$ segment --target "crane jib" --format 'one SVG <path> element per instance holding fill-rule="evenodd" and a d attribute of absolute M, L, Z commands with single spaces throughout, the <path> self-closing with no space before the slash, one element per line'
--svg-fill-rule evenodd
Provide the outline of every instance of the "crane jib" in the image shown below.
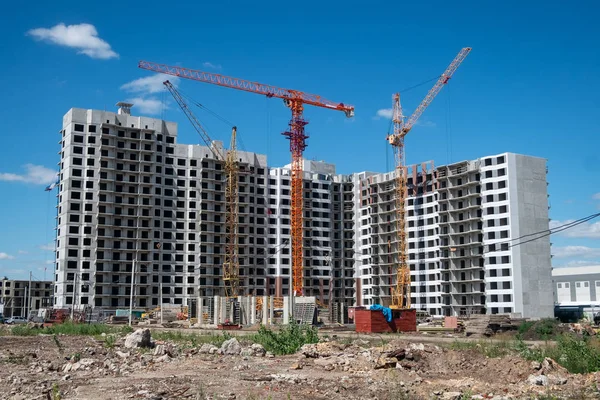
<path fill-rule="evenodd" d="M 310 94 L 295 90 L 281 88 L 274 86 L 218 74 L 212 73 L 175 66 L 171 66 L 144 61 L 139 61 L 138 67 L 144 69 L 189 79 L 231 88 L 264 95 L 268 97 L 276 97 L 284 99 L 295 99 L 310 105 L 343 111 L 348 115 L 352 116 L 354 112 L 354 107 L 343 103 L 330 101 L 318 95 Z"/>

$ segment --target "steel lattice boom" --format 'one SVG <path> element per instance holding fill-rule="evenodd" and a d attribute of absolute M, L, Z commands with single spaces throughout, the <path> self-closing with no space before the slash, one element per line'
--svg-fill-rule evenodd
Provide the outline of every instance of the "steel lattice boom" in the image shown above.
<path fill-rule="evenodd" d="M 225 261 L 223 267 L 223 278 L 226 296 L 230 298 L 237 298 L 239 291 L 239 254 L 237 220 L 238 220 L 238 192 L 239 170 L 237 159 L 236 144 L 237 128 L 233 126 L 230 147 L 225 156 L 212 144 L 212 140 L 200 122 L 175 87 L 168 80 L 163 83 L 169 91 L 202 139 L 208 148 L 211 149 L 216 159 L 225 161 L 226 181 L 226 244 Z"/>
<path fill-rule="evenodd" d="M 292 117 L 289 124 L 289 131 L 283 133 L 290 141 L 290 149 L 292 157 L 292 203 L 291 214 L 292 258 L 292 288 L 296 295 L 303 295 L 303 152 L 306 147 L 307 136 L 304 128 L 307 123 L 303 118 L 304 104 L 345 112 L 346 117 L 354 117 L 354 107 L 343 103 L 339 103 L 328 100 L 318 95 L 310 94 L 295 90 L 281 88 L 269 85 L 202 71 L 144 61 L 140 61 L 138 67 L 143 69 L 230 88 L 283 99 L 286 106 L 292 110 Z"/>
<path fill-rule="evenodd" d="M 392 307 L 398 309 L 407 309 L 411 307 L 411 283 L 410 270 L 407 260 L 406 217 L 407 177 L 407 169 L 405 163 L 405 153 L 404 138 L 414 125 L 425 110 L 452 76 L 471 50 L 470 46 L 461 50 L 427 94 L 421 103 L 409 118 L 404 122 L 399 92 L 393 95 L 393 121 L 394 129 L 393 134 L 387 136 L 386 140 L 393 146 L 395 159 L 396 179 L 396 227 L 398 238 L 397 278 L 395 289 L 392 289 Z"/>
<path fill-rule="evenodd" d="M 227 298 L 237 298 L 239 290 L 239 270 L 240 266 L 239 262 L 238 229 L 238 194 L 239 168 L 237 158 L 236 142 L 237 128 L 233 126 L 232 131 L 230 147 L 226 157 L 225 169 L 227 177 L 225 197 L 226 199 L 226 248 L 223 275 Z"/>
<path fill-rule="evenodd" d="M 217 148 L 212 145 L 212 140 L 200 122 L 196 117 L 189 107 L 186 102 L 181 95 L 168 80 L 163 83 L 168 90 L 176 101 L 182 110 L 202 139 L 206 146 L 210 148 L 217 159 L 224 160 L 224 156 L 219 152 Z"/>

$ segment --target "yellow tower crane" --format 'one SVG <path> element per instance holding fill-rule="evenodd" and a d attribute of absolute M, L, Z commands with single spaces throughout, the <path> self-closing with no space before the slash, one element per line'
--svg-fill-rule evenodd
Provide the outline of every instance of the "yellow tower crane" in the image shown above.
<path fill-rule="evenodd" d="M 392 302 L 390 309 L 411 309 L 411 283 L 410 270 L 407 259 L 406 222 L 405 217 L 406 213 L 405 206 L 407 194 L 407 169 L 405 163 L 405 157 L 404 138 L 412 128 L 425 110 L 441 90 L 448 82 L 458 67 L 470 52 L 471 48 L 467 47 L 462 49 L 427 94 L 421 103 L 410 117 L 404 122 L 399 92 L 393 95 L 393 113 L 392 120 L 394 127 L 393 133 L 387 136 L 386 140 L 392 145 L 394 153 L 396 174 L 396 227 L 398 238 L 398 250 L 396 287 L 392 291 Z"/>
<path fill-rule="evenodd" d="M 238 212 L 239 208 L 238 197 L 239 165 L 238 167 L 236 146 L 237 130 L 236 126 L 232 127 L 232 131 L 230 148 L 224 157 L 217 147 L 213 146 L 212 140 L 202 125 L 191 110 L 177 89 L 168 81 L 168 80 L 163 83 L 180 107 L 204 142 L 211 150 L 217 159 L 225 161 L 226 183 L 225 189 L 226 205 L 226 244 L 225 261 L 223 265 L 223 278 L 225 289 L 225 293 L 228 298 L 238 298 L 240 282 L 239 270 L 238 225 Z"/>
<path fill-rule="evenodd" d="M 225 162 L 225 170 L 227 178 L 225 195 L 226 201 L 226 249 L 223 273 L 223 278 L 225 285 L 227 297 L 237 297 L 239 290 L 239 266 L 238 229 L 238 174 L 239 168 L 237 158 L 236 141 L 237 129 L 233 126 L 232 131 L 230 146 Z"/>

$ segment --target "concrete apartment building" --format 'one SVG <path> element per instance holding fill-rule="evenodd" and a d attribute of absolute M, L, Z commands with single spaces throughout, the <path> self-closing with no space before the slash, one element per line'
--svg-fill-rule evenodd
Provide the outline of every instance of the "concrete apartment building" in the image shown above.
<path fill-rule="evenodd" d="M 28 317 L 30 311 L 35 311 L 41 308 L 52 306 L 53 288 L 53 282 L 49 281 L 31 281 L 31 290 L 29 290 L 30 280 L 13 280 L 5 277 L 0 282 L 0 313 L 6 318 L 15 316 Z"/>
<path fill-rule="evenodd" d="M 189 299 L 223 294 L 221 274 L 225 247 L 225 192 L 223 164 L 207 146 L 176 144 L 177 124 L 163 120 L 130 116 L 129 105 L 122 105 L 118 113 L 72 108 L 63 118 L 58 220 L 55 306 L 87 305 L 108 308 L 129 306 L 132 267 L 135 263 L 135 307 L 153 307 L 160 303 L 186 304 Z M 526 316 L 550 316 L 553 308 L 548 238 L 512 247 L 510 240 L 549 228 L 545 160 L 509 153 L 435 168 L 431 164 L 412 169 L 407 207 L 409 247 L 413 284 L 413 305 L 437 315 L 456 315 L 473 312 L 520 313 Z M 379 174 L 367 172 L 344 175 L 336 174 L 334 165 L 305 160 L 304 237 L 305 295 L 315 296 L 323 302 L 344 302 L 347 306 L 389 302 L 390 289 L 395 283 L 394 263 L 396 240 L 394 202 L 394 173 Z M 239 151 L 241 170 L 239 192 L 239 233 L 242 286 L 244 294 L 288 296 L 291 268 L 290 230 L 290 167 L 270 168 L 264 155 Z M 212 144 L 222 149 L 220 141 Z"/>
<path fill-rule="evenodd" d="M 124 104 L 117 113 L 72 108 L 63 118 L 58 217 L 55 303 L 57 307 L 89 305 L 96 307 L 115 308 L 129 306 L 132 269 L 135 259 L 135 307 L 158 306 L 161 292 L 164 304 L 183 304 L 200 296 L 222 295 L 222 268 L 225 246 L 225 206 L 223 162 L 217 160 L 211 149 L 205 146 L 176 144 L 177 128 L 175 123 L 130 115 L 128 106 Z M 245 294 L 283 296 L 289 293 L 291 267 L 290 232 L 291 183 L 288 168 L 267 168 L 265 155 L 239 151 L 241 173 L 239 179 L 239 242 L 241 285 Z M 336 175 L 332 165 L 306 162 L 305 178 L 305 294 L 352 305 L 354 296 L 353 232 L 350 218 L 343 222 L 352 210 L 352 185 L 348 178 Z"/>
<path fill-rule="evenodd" d="M 411 270 L 413 307 L 429 311 L 433 315 L 467 315 L 473 313 L 518 313 L 526 317 L 544 317 L 553 315 L 551 278 L 550 245 L 548 237 L 525 243 L 528 238 L 516 239 L 549 229 L 546 172 L 546 163 L 544 159 L 508 153 L 497 155 L 435 168 L 431 162 L 413 166 L 409 172 L 407 207 L 407 227 L 409 262 Z M 395 275 L 392 267 L 397 249 L 397 237 L 395 229 L 394 188 L 395 173 L 376 174 L 366 172 L 357 175 L 355 193 L 358 205 L 356 215 L 358 268 L 358 304 L 390 303 Z"/>

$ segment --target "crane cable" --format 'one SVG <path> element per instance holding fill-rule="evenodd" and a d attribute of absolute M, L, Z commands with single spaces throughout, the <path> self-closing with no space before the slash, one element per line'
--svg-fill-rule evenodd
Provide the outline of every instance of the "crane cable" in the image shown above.
<path fill-rule="evenodd" d="M 182 90 L 177 89 L 181 96 L 188 100 L 192 104 L 200 109 L 205 111 L 222 122 L 226 125 L 231 128 L 237 125 L 227 119 L 218 114 L 202 104 L 196 101 L 188 95 L 181 91 Z M 238 147 L 244 152 L 247 152 L 246 147 L 240 134 L 239 129 L 236 138 L 238 143 Z M 203 122 L 206 131 L 209 132 L 210 136 L 213 137 L 212 130 L 207 127 L 204 121 Z"/>
<path fill-rule="evenodd" d="M 403 89 L 398 92 L 399 93 L 404 93 L 424 85 L 433 81 L 437 80 L 442 76 L 440 75 L 437 76 L 429 79 L 420 83 Z M 386 143 L 386 158 L 385 171 L 389 171 L 390 170 L 389 159 L 389 148 Z M 393 115 L 389 123 L 387 131 L 387 132 L 388 137 L 391 133 L 391 131 L 393 120 Z"/>
<path fill-rule="evenodd" d="M 447 157 L 447 165 L 450 165 L 452 161 L 452 149 L 451 114 L 451 95 L 450 86 L 446 90 L 446 120 L 446 124 L 445 128 L 446 132 L 446 139 L 447 143 L 446 147 Z"/>

